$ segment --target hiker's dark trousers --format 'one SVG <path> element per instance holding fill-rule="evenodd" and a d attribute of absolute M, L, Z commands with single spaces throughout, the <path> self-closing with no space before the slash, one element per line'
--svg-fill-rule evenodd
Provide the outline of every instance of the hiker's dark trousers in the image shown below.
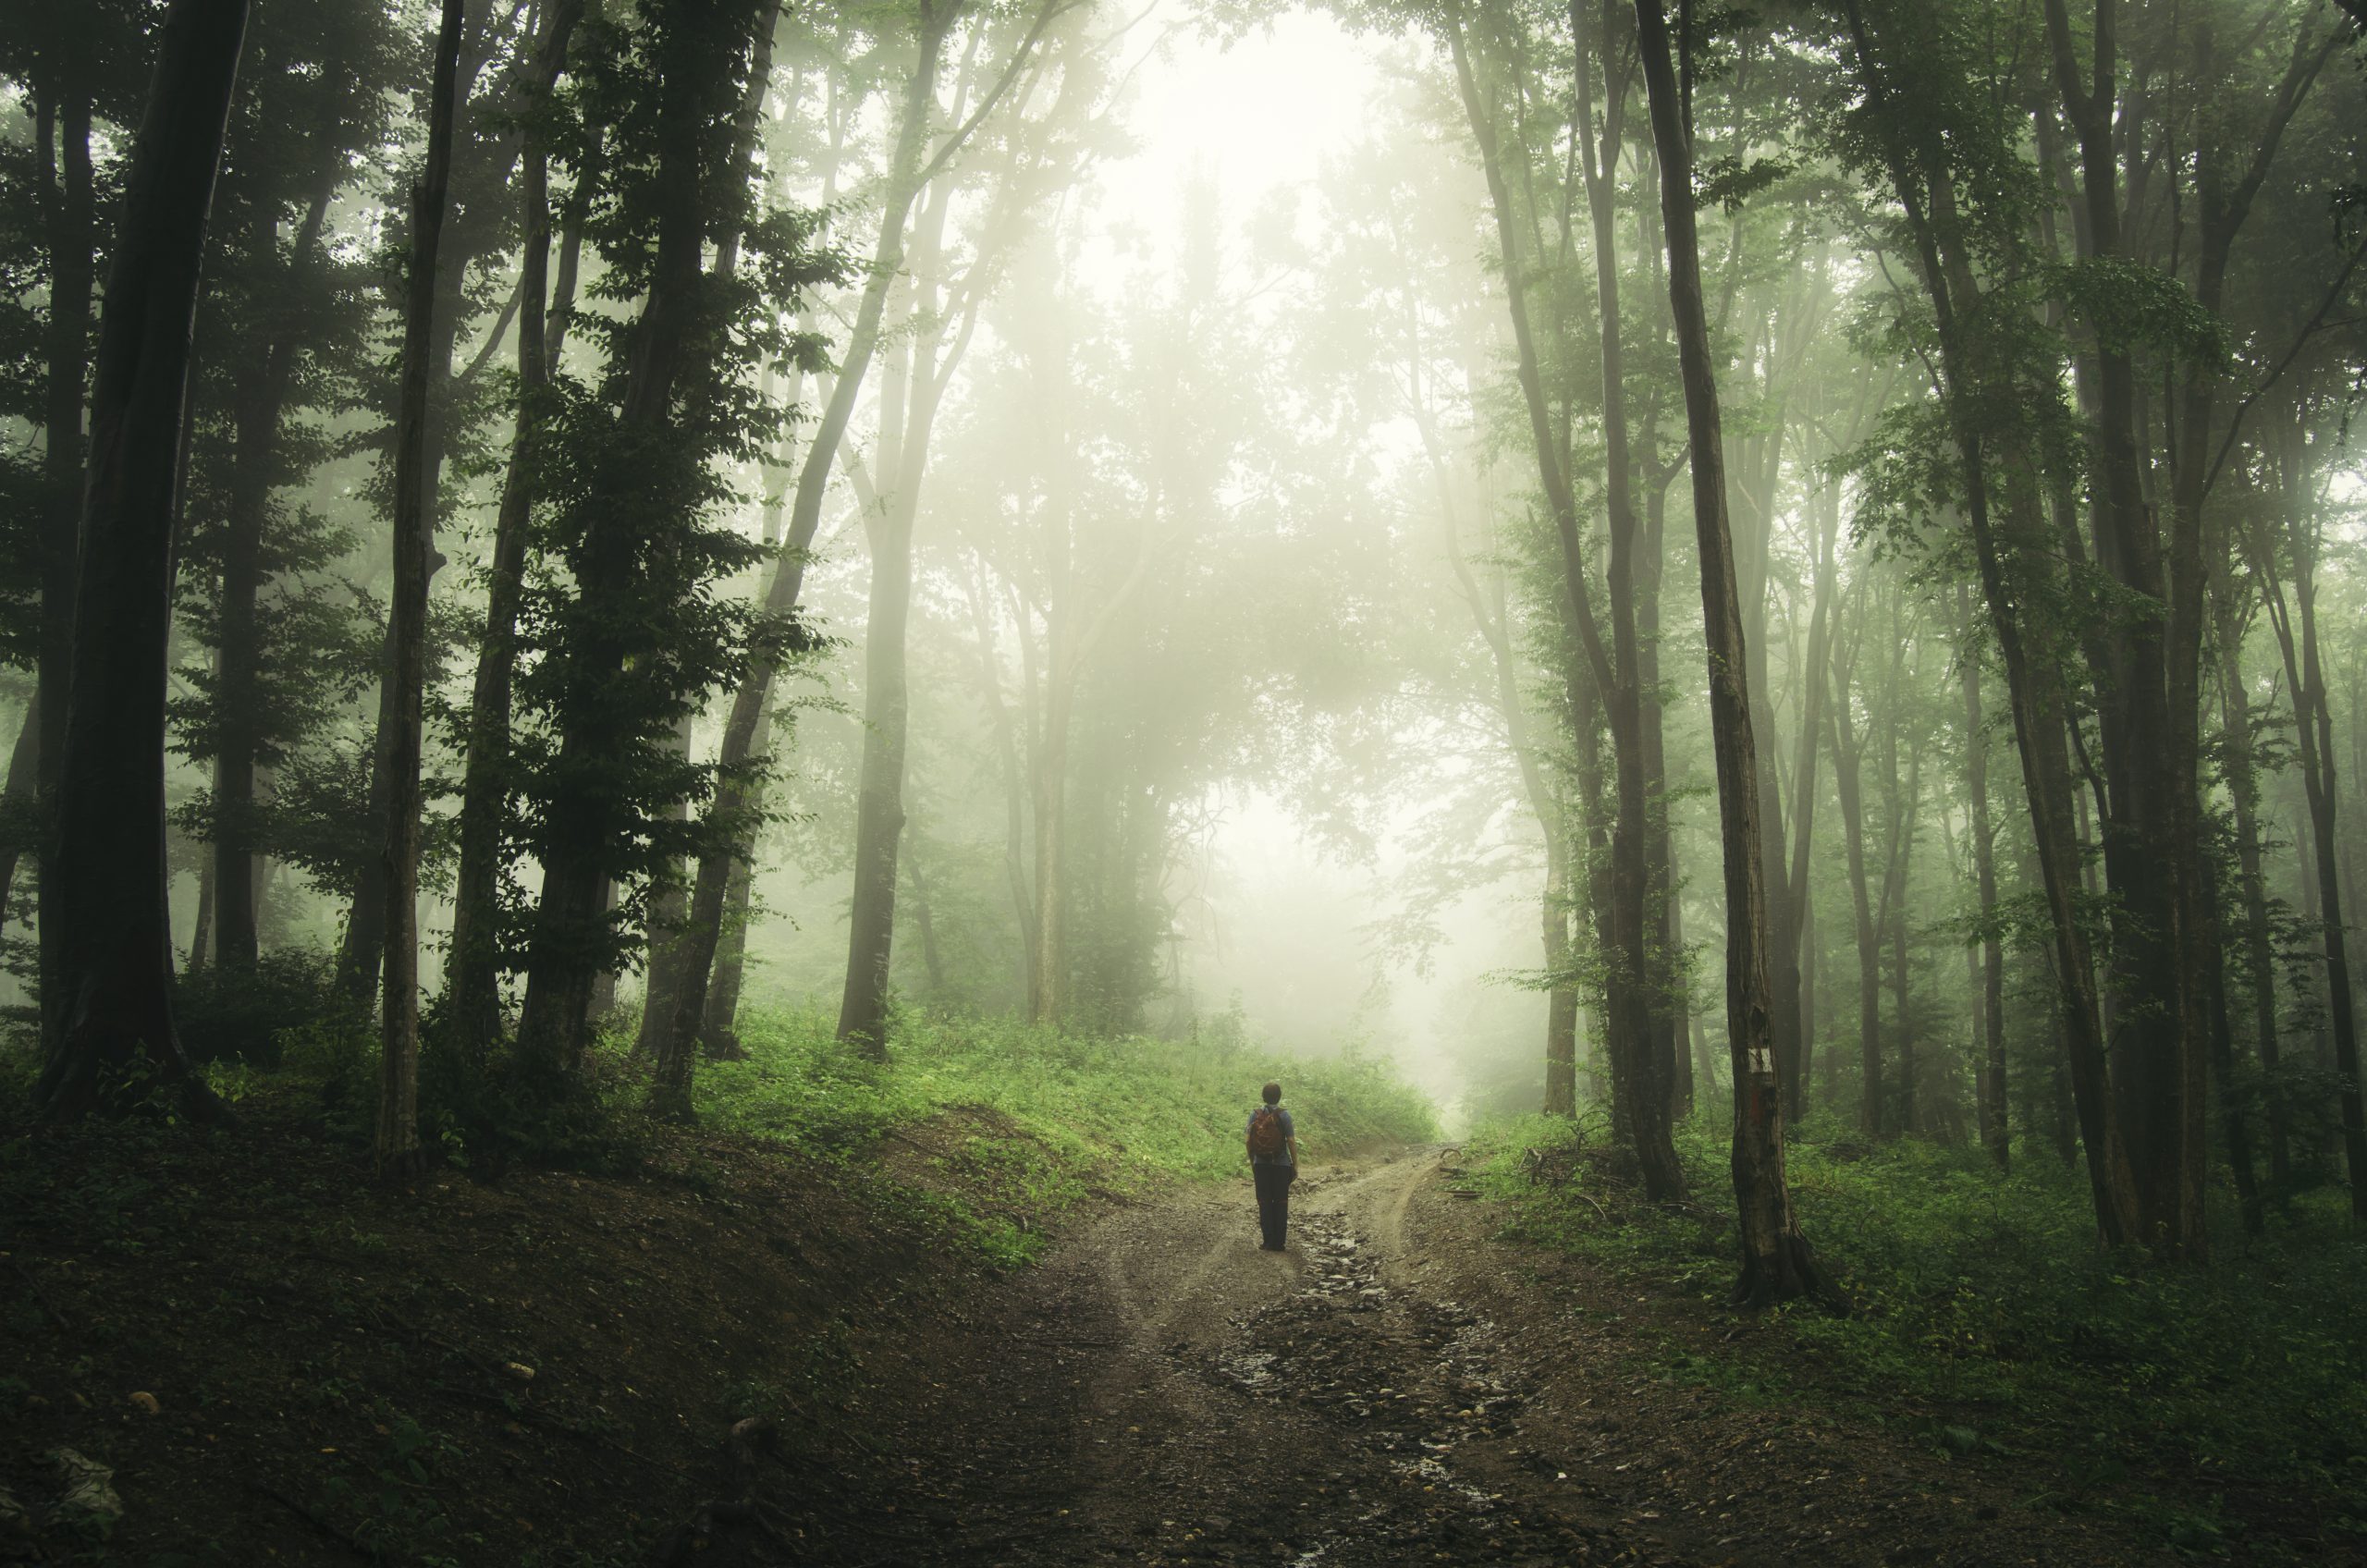
<path fill-rule="evenodd" d="M 1293 1166 L 1258 1163 L 1253 1166 L 1259 1213 L 1262 1244 L 1267 1248 L 1279 1250 L 1284 1246 L 1291 1183 L 1295 1171 Z"/>

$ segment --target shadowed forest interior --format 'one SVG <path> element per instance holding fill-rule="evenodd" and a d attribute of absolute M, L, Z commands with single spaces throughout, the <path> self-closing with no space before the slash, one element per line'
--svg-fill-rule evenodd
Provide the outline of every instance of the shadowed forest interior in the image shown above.
<path fill-rule="evenodd" d="M 18 0 L 0 18 L 0 1561 L 671 1562 L 2367 1562 L 2367 1121 L 2349 958 L 2367 784 L 2367 6 L 2359 0 Z M 1247 1260 L 1241 1120 L 1271 1078 L 1298 1119 L 1303 1247 Z M 1252 1525 L 1232 1435 L 1282 1445 L 1317 1504 Z M 1773 1525 L 1724 1511 L 1805 1471 L 1832 1481 Z M 1141 1437 L 1178 1477 L 1107 1457 L 1104 1429 Z"/>

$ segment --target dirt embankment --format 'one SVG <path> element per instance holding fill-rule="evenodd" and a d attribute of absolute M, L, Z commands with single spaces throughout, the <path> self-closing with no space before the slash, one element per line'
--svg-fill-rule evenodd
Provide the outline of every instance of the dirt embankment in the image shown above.
<path fill-rule="evenodd" d="M 883 1347 L 918 1344 L 984 1288 L 990 1272 L 877 1177 L 742 1144 L 691 1136 L 668 1143 L 631 1180 L 520 1170 L 491 1185 L 441 1171 L 412 1195 L 374 1192 L 350 1155 L 265 1108 L 227 1138 L 140 1127 L 18 1132 L 0 1142 L 0 1563 L 97 1560 L 142 1565 L 293 1562 L 636 1565 L 702 1504 L 739 1490 L 724 1441 L 735 1422 L 767 1418 L 779 1439 L 766 1467 L 796 1475 L 797 1516 L 784 1534 L 811 1561 L 877 1557 L 861 1525 L 874 1505 L 839 1477 L 869 1470 L 865 1393 Z M 112 1474 L 69 1503 L 83 1462 Z"/>

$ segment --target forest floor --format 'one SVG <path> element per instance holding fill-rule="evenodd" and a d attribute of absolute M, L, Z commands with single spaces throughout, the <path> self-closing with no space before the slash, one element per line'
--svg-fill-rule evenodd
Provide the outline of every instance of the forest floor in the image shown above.
<path fill-rule="evenodd" d="M 1289 1251 L 1261 1253 L 1245 1179 L 1086 1193 L 1029 1267 L 999 1266 L 946 1225 L 940 1182 L 976 1147 L 1026 1136 L 988 1111 L 953 1111 L 902 1130 L 861 1161 L 820 1161 L 726 1134 L 669 1137 L 629 1177 L 515 1170 L 492 1182 L 440 1171 L 417 1194 L 382 1194 L 358 1180 L 352 1150 L 263 1105 L 231 1138 L 143 1127 L 37 1131 L 0 1139 L 0 1563 L 398 1563 L 603 1568 L 657 1562 L 833 1565 L 1276 1564 L 1303 1568 L 1479 1562 L 2123 1564 L 2174 1555 L 2125 1515 L 2061 1509 L 2044 1455 L 1951 1456 L 1889 1427 L 1657 1376 L 1638 1347 L 1671 1330 L 1714 1342 L 1760 1332 L 1750 1321 L 1690 1316 L 1584 1259 L 1502 1241 L 1500 1206 L 1472 1194 L 1449 1147 L 1318 1166 L 1299 1192 Z M 2324 1541 L 2303 1553 L 2255 1533 L 2251 1561 L 2361 1562 Z M 103 1510 L 60 1506 L 80 1479 L 67 1453 L 104 1467 Z"/>
<path fill-rule="evenodd" d="M 1030 1272 L 1007 1280 L 950 1333 L 881 1433 L 907 1470 L 895 1507 L 941 1532 L 890 1561 L 932 1564 L 1285 1564 L 1301 1568 L 1379 1568 L 1436 1562 L 1723 1564 L 2110 1564 L 2162 1562 L 2165 1550 L 2109 1523 L 2030 1503 L 2054 1484 L 2043 1460 L 1965 1462 L 1862 1424 L 1780 1412 L 1639 1371 L 1636 1316 L 1654 1309 L 1598 1268 L 1495 1241 L 1501 1219 L 1454 1182 L 1454 1151 L 1434 1148 L 1340 1168 L 1301 1185 L 1288 1252 L 1259 1252 L 1247 1182 L 1185 1192 L 1104 1217 Z"/>

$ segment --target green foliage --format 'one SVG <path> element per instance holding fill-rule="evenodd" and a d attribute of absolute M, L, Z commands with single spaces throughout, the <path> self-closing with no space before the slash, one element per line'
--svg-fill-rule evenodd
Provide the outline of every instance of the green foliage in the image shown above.
<path fill-rule="evenodd" d="M 1241 1173 L 1243 1124 L 1264 1080 L 1280 1081 L 1297 1124 L 1302 1158 L 1319 1162 L 1380 1145 L 1421 1142 L 1437 1135 L 1431 1109 L 1383 1063 L 1292 1060 L 1263 1052 L 1140 1037 L 1094 1038 L 1008 1021 L 904 1017 L 888 1064 L 872 1063 L 837 1042 L 828 1021 L 814 1013 L 744 1015 L 741 1036 L 748 1060 L 707 1064 L 699 1078 L 700 1110 L 718 1124 L 820 1150 L 852 1152 L 871 1147 L 899 1129 L 972 1107 L 992 1111 L 1054 1158 L 1047 1168 L 1007 1151 L 972 1155 L 977 1170 L 1000 1170 L 1030 1194 L 1061 1207 L 1091 1186 L 1128 1192 L 1162 1178 L 1219 1179 Z"/>
<path fill-rule="evenodd" d="M 1824 1403 L 1891 1421 L 1953 1454 L 2025 1451 L 2063 1456 L 2062 1503 L 2153 1469 L 2304 1486 L 2367 1522 L 2367 1327 L 2354 1307 L 2367 1285 L 2367 1253 L 2331 1201 L 2299 1204 L 2268 1237 L 2247 1242 L 2234 1231 L 2233 1202 L 2219 1203 L 2218 1256 L 2209 1270 L 2152 1268 L 2140 1257 L 2099 1252 L 2084 1179 L 2030 1147 L 2012 1176 L 1999 1176 L 1981 1151 L 1908 1139 L 1876 1145 L 1841 1138 L 1792 1145 L 1789 1177 L 1803 1228 L 1850 1295 L 1846 1316 L 1805 1305 L 1777 1311 L 1767 1332 L 1711 1348 L 1670 1348 L 1663 1372 L 1792 1404 Z M 1572 1158 L 1573 1125 L 1540 1118 L 1490 1124 L 1469 1145 L 1484 1190 L 1510 1203 L 1514 1237 L 1596 1258 L 1644 1289 L 1676 1289 L 1699 1298 L 1706 1320 L 1732 1281 L 1732 1229 L 1722 1210 L 1660 1211 L 1613 1202 Z M 2177 1510 L 2137 1501 L 2169 1537 L 2195 1544 L 2218 1528 L 2201 1500 L 2187 1496 Z M 1717 1192 L 1725 1149 L 1697 1122 L 1679 1140 L 1698 1192 Z"/>
<path fill-rule="evenodd" d="M 332 956 L 316 949 L 294 948 L 266 951 L 253 964 L 228 971 L 215 965 L 182 976 L 176 988 L 176 1021 L 184 1048 L 196 1062 L 240 1062 L 265 1069 L 278 1066 L 290 1037 L 330 1032 L 367 1032 L 367 1020 L 356 1017 L 334 978 Z"/>

